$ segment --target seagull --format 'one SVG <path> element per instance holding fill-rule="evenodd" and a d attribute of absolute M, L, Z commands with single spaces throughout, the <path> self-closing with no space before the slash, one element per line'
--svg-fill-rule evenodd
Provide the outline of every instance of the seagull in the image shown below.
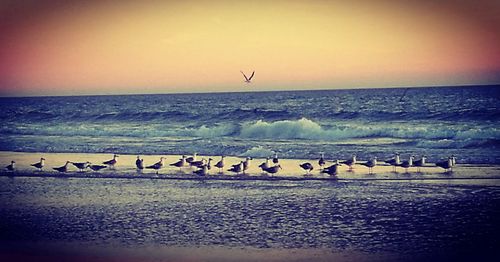
<path fill-rule="evenodd" d="M 103 164 L 108 165 L 109 167 L 114 169 L 115 164 L 117 163 L 117 159 L 115 159 L 119 156 L 115 154 L 113 155 L 113 159 L 103 162 Z"/>
<path fill-rule="evenodd" d="M 243 163 L 245 162 L 241 161 L 240 163 L 232 166 L 228 171 L 234 172 L 238 174 L 243 171 Z"/>
<path fill-rule="evenodd" d="M 156 174 L 158 174 L 160 168 L 161 169 L 163 167 L 164 157 L 161 157 L 159 162 L 156 163 L 152 165 L 145 167 L 149 169 L 154 169 L 156 170 Z"/>
<path fill-rule="evenodd" d="M 352 171 L 353 169 L 353 167 L 356 163 L 356 154 L 353 154 L 351 159 L 341 162 L 343 164 L 345 164 L 349 166 L 349 171 Z"/>
<path fill-rule="evenodd" d="M 204 176 L 208 175 L 208 165 L 204 165 L 200 167 L 201 168 L 192 172 L 195 174 L 196 174 L 200 176 Z"/>
<path fill-rule="evenodd" d="M 312 164 L 308 162 L 307 163 L 303 163 L 299 165 L 299 166 L 307 172 L 306 174 L 310 174 L 310 172 L 314 169 Z"/>
<path fill-rule="evenodd" d="M 140 172 L 144 169 L 144 159 L 140 159 L 140 156 L 137 156 L 136 162 L 135 162 L 137 170 Z"/>
<path fill-rule="evenodd" d="M 197 161 L 197 153 L 195 152 L 192 157 L 189 157 L 184 160 L 188 163 L 194 162 L 192 161 Z"/>
<path fill-rule="evenodd" d="M 278 169 L 282 169 L 280 165 L 278 164 L 279 165 L 275 165 L 275 166 L 264 169 L 264 171 L 268 173 L 273 174 L 277 173 L 280 170 Z"/>
<path fill-rule="evenodd" d="M 415 160 L 413 164 L 417 167 L 417 172 L 420 172 L 420 167 L 424 167 L 426 164 L 425 160 L 426 162 L 427 157 L 425 155 L 419 160 Z"/>
<path fill-rule="evenodd" d="M 414 156 L 410 156 L 408 161 L 404 161 L 401 163 L 401 167 L 405 168 L 405 172 L 408 173 L 408 168 L 412 167 L 413 165 L 413 160 Z"/>
<path fill-rule="evenodd" d="M 456 158 L 453 154 L 452 156 L 451 154 L 452 166 L 455 166 L 456 164 Z"/>
<path fill-rule="evenodd" d="M 215 164 L 215 168 L 216 166 L 219 170 L 219 173 L 223 172 L 221 171 L 224 167 L 225 164 L 224 161 L 225 156 L 221 156 L 221 160 Z"/>
<path fill-rule="evenodd" d="M 373 168 L 374 167 L 377 165 L 377 157 L 375 157 L 365 163 L 360 163 L 360 164 L 369 168 L 369 174 L 372 174 Z"/>
<path fill-rule="evenodd" d="M 393 158 L 389 160 L 385 161 L 385 163 L 390 164 L 392 167 L 393 165 L 393 172 L 396 172 L 396 167 L 401 165 L 400 156 L 400 154 L 399 153 L 395 153 L 395 154 L 394 158 Z"/>
<path fill-rule="evenodd" d="M 252 159 L 251 157 L 247 157 L 245 161 L 243 163 L 243 173 L 247 170 L 248 170 L 250 166 L 250 162 Z"/>
<path fill-rule="evenodd" d="M 320 169 L 321 171 L 326 163 L 324 159 L 324 153 L 321 153 L 320 158 L 318 161 L 319 167 L 320 165 Z"/>
<path fill-rule="evenodd" d="M 328 167 L 324 168 L 321 172 L 321 173 L 325 173 L 330 175 L 331 176 L 336 176 L 338 173 L 338 166 L 342 165 L 337 159 L 334 164 Z"/>
<path fill-rule="evenodd" d="M 32 164 L 30 165 L 39 169 L 39 171 L 42 171 L 42 169 L 44 166 L 45 159 L 43 157 L 42 159 L 41 157 L 40 162 Z"/>
<path fill-rule="evenodd" d="M 242 71 L 240 71 L 243 75 L 245 79 L 245 82 L 249 84 L 250 82 L 251 84 L 251 79 L 252 79 L 255 73 L 255 71 L 253 71 L 251 75 L 249 76 L 251 77 L 247 77 Z"/>
<path fill-rule="evenodd" d="M 68 164 L 72 163 L 69 161 L 68 161 L 65 163 L 66 164 L 60 167 L 57 167 L 53 168 L 54 170 L 65 173 L 66 171 L 67 173 L 67 168 Z"/>
<path fill-rule="evenodd" d="M 438 162 L 437 161 L 436 166 L 440 167 L 446 170 L 446 172 L 453 172 L 452 169 L 453 165 L 453 161 L 452 157 L 449 157 L 446 161 Z"/>
<path fill-rule="evenodd" d="M 186 157 L 184 154 L 181 159 L 178 161 L 174 163 L 170 164 L 170 166 L 180 167 L 178 168 L 180 169 L 186 165 Z"/>
<path fill-rule="evenodd" d="M 263 171 L 268 168 L 270 167 L 270 158 L 268 157 L 266 157 L 266 161 L 260 164 L 259 166 Z"/>
<path fill-rule="evenodd" d="M 278 156 L 276 152 L 275 155 L 272 161 L 273 161 L 274 164 L 278 164 L 279 162 Z"/>
<path fill-rule="evenodd" d="M 4 168 L 10 171 L 14 171 L 15 169 L 15 163 L 16 163 L 15 161 L 11 161 L 11 162 L 12 163 Z"/>
<path fill-rule="evenodd" d="M 102 165 L 89 165 L 89 168 L 93 170 L 94 171 L 98 171 L 107 167 L 108 166 Z"/>
<path fill-rule="evenodd" d="M 203 159 L 199 161 L 193 161 L 189 162 L 190 166 L 198 167 L 202 167 L 202 166 L 207 164 L 207 162 L 205 158 L 201 158 Z"/>
<path fill-rule="evenodd" d="M 82 162 L 78 163 L 72 162 L 73 165 L 78 168 L 80 172 L 83 172 L 91 163 L 87 161 L 88 162 Z"/>

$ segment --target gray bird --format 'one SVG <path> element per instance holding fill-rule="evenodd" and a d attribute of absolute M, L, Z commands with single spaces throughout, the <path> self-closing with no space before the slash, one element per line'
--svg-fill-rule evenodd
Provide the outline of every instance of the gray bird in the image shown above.
<path fill-rule="evenodd" d="M 7 169 L 9 171 L 14 171 L 15 169 L 15 163 L 16 163 L 15 161 L 11 161 L 11 164 L 5 167 L 5 169 Z"/>
<path fill-rule="evenodd" d="M 65 163 L 66 164 L 60 167 L 54 167 L 53 169 L 59 172 L 60 172 L 64 173 L 68 171 L 68 165 L 72 162 L 68 161 Z"/>
<path fill-rule="evenodd" d="M 32 166 L 39 169 L 39 171 L 42 171 L 43 168 L 45 163 L 44 164 L 45 160 L 46 159 L 42 158 L 41 157 L 40 162 L 32 164 L 30 165 Z"/>

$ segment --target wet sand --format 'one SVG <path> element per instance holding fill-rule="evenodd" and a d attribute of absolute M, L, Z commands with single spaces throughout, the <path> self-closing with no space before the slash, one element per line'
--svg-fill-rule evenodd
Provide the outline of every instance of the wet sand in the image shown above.
<path fill-rule="evenodd" d="M 145 169 L 139 173 L 135 167 L 136 155 L 119 155 L 115 169 L 107 168 L 97 172 L 88 169 L 81 173 L 73 164 L 68 165 L 68 172 L 60 173 L 51 168 L 61 166 L 67 161 L 78 162 L 88 161 L 94 164 L 99 164 L 112 158 L 112 154 L 78 153 L 37 153 L 11 152 L 1 151 L 0 156 L 0 163 L 3 167 L 9 164 L 11 160 L 16 161 L 16 171 L 12 172 L 2 169 L 0 176 L 55 177 L 114 178 L 130 179 L 134 178 L 161 179 L 206 179 L 229 180 L 360 180 L 415 181 L 438 183 L 482 184 L 489 185 L 500 185 L 500 166 L 494 165 L 476 165 L 458 164 L 453 168 L 453 172 L 445 172 L 443 168 L 436 167 L 433 163 L 429 163 L 418 172 L 416 167 L 409 168 L 407 173 L 402 167 L 397 167 L 397 172 L 393 172 L 393 167 L 379 161 L 379 165 L 375 167 L 371 175 L 367 167 L 357 164 L 351 172 L 348 166 L 342 164 L 336 176 L 320 173 L 317 159 L 280 159 L 279 162 L 283 169 L 273 176 L 262 172 L 258 166 L 266 160 L 258 158 L 252 159 L 250 168 L 243 174 L 237 174 L 226 170 L 245 159 L 241 157 L 226 157 L 224 169 L 220 171 L 213 166 L 221 159 L 217 156 L 198 156 L 198 160 L 212 158 L 212 168 L 207 176 L 200 177 L 192 172 L 197 169 L 190 167 L 179 168 L 168 165 L 179 160 L 181 155 L 145 155 L 140 157 L 144 159 L 145 166 L 154 164 L 159 161 L 160 157 L 165 157 L 165 166 L 160 170 L 158 175 L 154 169 Z M 39 161 L 42 156 L 46 159 L 43 171 L 39 171 L 30 165 Z M 299 164 L 309 162 L 314 165 L 314 170 L 309 174 L 300 168 Z M 333 164 L 332 160 L 327 162 L 326 166 Z M 358 163 L 364 163 L 361 159 Z"/>

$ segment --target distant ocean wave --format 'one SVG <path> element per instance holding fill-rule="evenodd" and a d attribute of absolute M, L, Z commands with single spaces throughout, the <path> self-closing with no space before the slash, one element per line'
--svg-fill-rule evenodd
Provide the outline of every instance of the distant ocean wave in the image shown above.
<path fill-rule="evenodd" d="M 0 133 L 13 135 L 17 134 L 26 135 L 66 136 L 140 137 L 144 138 L 153 137 L 196 137 L 203 138 L 230 137 L 243 139 L 286 140 L 294 140 L 339 141 L 347 139 L 366 138 L 391 138 L 421 140 L 417 145 L 426 146 L 436 146 L 455 145 L 459 147 L 478 145 L 499 145 L 494 142 L 500 139 L 500 129 L 495 127 L 479 128 L 462 127 L 459 129 L 448 126 L 428 125 L 417 125 L 410 123 L 385 124 L 381 123 L 359 123 L 351 122 L 330 126 L 324 126 L 312 120 L 305 118 L 294 120 L 262 121 L 264 120 L 245 122 L 237 124 L 231 123 L 187 127 L 179 126 L 158 125 L 124 124 L 105 125 L 86 123 L 69 125 L 65 123 L 56 125 L 20 125 L 16 127 L 8 126 L 0 126 Z"/>

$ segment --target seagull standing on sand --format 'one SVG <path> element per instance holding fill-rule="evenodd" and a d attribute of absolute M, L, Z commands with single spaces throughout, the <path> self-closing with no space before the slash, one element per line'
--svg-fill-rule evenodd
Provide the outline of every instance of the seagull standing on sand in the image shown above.
<path fill-rule="evenodd" d="M 264 171 L 265 169 L 270 167 L 270 158 L 268 157 L 266 157 L 266 161 L 260 164 L 259 167 L 260 168 Z"/>
<path fill-rule="evenodd" d="M 325 173 L 330 175 L 331 176 L 336 176 L 338 173 L 338 166 L 343 165 L 341 164 L 340 164 L 339 160 L 336 160 L 334 164 L 328 167 L 324 168 L 321 172 L 321 173 Z"/>
<path fill-rule="evenodd" d="M 405 172 L 408 173 L 408 168 L 412 167 L 413 165 L 413 160 L 414 156 L 410 156 L 408 161 L 404 161 L 401 163 L 401 167 L 405 168 Z"/>
<path fill-rule="evenodd" d="M 93 170 L 94 171 L 98 171 L 107 167 L 108 166 L 102 165 L 89 165 L 89 168 Z"/>
<path fill-rule="evenodd" d="M 32 166 L 39 169 L 39 171 L 42 171 L 43 168 L 45 163 L 44 164 L 45 160 L 46 159 L 42 158 L 41 157 L 40 162 L 32 164 L 30 165 Z"/>
<path fill-rule="evenodd" d="M 91 163 L 87 161 L 88 162 L 82 162 L 78 163 L 72 162 L 73 165 L 78 168 L 80 172 L 83 172 Z"/>
<path fill-rule="evenodd" d="M 353 171 L 353 167 L 356 163 L 356 154 L 353 154 L 351 158 L 351 159 L 341 162 L 343 164 L 345 164 L 349 166 L 349 171 Z"/>
<path fill-rule="evenodd" d="M 249 162 L 253 159 L 251 157 L 247 157 L 245 161 L 243 163 L 243 173 L 250 168 L 250 163 L 252 162 Z"/>
<path fill-rule="evenodd" d="M 202 166 L 207 164 L 207 162 L 205 158 L 203 158 L 199 161 L 195 161 L 189 162 L 190 166 L 198 167 L 202 167 Z"/>
<path fill-rule="evenodd" d="M 67 168 L 70 163 L 72 162 L 68 161 L 65 163 L 66 164 L 60 167 L 54 167 L 53 169 L 59 172 L 65 173 L 66 171 L 67 173 Z"/>
<path fill-rule="evenodd" d="M 190 163 L 196 161 L 197 161 L 197 153 L 195 152 L 192 157 L 189 157 L 184 160 L 188 163 Z"/>
<path fill-rule="evenodd" d="M 117 164 L 117 159 L 115 159 L 119 156 L 115 154 L 113 155 L 113 159 L 103 162 L 103 164 L 107 165 L 111 168 L 114 169 L 115 167 L 116 162 Z"/>
<path fill-rule="evenodd" d="M 219 170 L 219 173 L 222 173 L 222 169 L 224 168 L 225 162 L 224 160 L 225 156 L 221 156 L 221 160 L 215 164 L 215 168 L 216 166 Z"/>
<path fill-rule="evenodd" d="M 178 168 L 180 169 L 186 165 L 186 156 L 184 155 L 182 155 L 182 158 L 178 161 L 174 163 L 170 164 L 170 166 L 180 167 Z"/>
<path fill-rule="evenodd" d="M 163 164 L 164 160 L 164 157 L 161 157 L 159 162 L 156 163 L 152 165 L 145 167 L 149 169 L 154 169 L 156 170 L 156 174 L 158 174 L 160 168 L 161 169 L 163 167 L 164 163 Z"/>
<path fill-rule="evenodd" d="M 275 153 L 273 160 L 272 160 L 274 164 L 278 164 L 279 162 L 278 155 L 279 154 Z"/>
<path fill-rule="evenodd" d="M 373 169 L 377 164 L 377 157 L 375 157 L 365 163 L 360 163 L 360 164 L 369 168 L 369 174 L 372 174 Z"/>
<path fill-rule="evenodd" d="M 137 170 L 141 173 L 144 168 L 144 159 L 140 159 L 140 156 L 137 156 L 136 162 L 135 162 Z"/>
<path fill-rule="evenodd" d="M 391 159 L 384 162 L 386 163 L 392 166 L 393 166 L 393 172 L 396 172 L 396 167 L 401 165 L 400 156 L 400 154 L 399 153 L 395 153 L 395 154 L 394 158 Z"/>
<path fill-rule="evenodd" d="M 204 165 L 200 167 L 200 169 L 193 171 L 193 173 L 198 175 L 200 176 L 204 176 L 208 175 L 208 168 L 209 170 L 208 165 L 209 164 L 205 165 Z"/>
<path fill-rule="evenodd" d="M 281 168 L 282 170 L 281 165 L 277 164 L 279 165 L 275 165 L 275 166 L 264 169 L 265 172 L 272 174 L 278 173 L 278 172 Z"/>
<path fill-rule="evenodd" d="M 417 172 L 420 172 L 420 167 L 424 167 L 426 164 L 426 158 L 427 158 L 424 154 L 421 159 L 414 161 L 413 165 L 417 167 Z"/>
<path fill-rule="evenodd" d="M 249 76 L 251 77 L 247 77 L 242 71 L 240 71 L 243 75 L 245 79 L 245 83 L 249 83 L 247 84 L 251 83 L 251 79 L 252 79 L 255 73 L 255 71 L 253 71 L 251 75 Z"/>
<path fill-rule="evenodd" d="M 232 166 L 228 171 L 230 171 L 238 174 L 243 171 L 243 166 L 244 161 L 239 162 L 241 163 Z"/>
<path fill-rule="evenodd" d="M 307 163 L 303 163 L 299 165 L 299 166 L 307 172 L 306 175 L 309 175 L 312 170 L 314 169 L 312 164 L 308 162 Z"/>
<path fill-rule="evenodd" d="M 321 153 L 320 158 L 318 161 L 319 167 L 320 165 L 320 170 L 322 170 L 323 169 L 325 164 L 326 164 L 326 162 L 324 158 L 324 153 Z"/>
<path fill-rule="evenodd" d="M 14 171 L 15 169 L 15 163 L 16 163 L 15 161 L 11 161 L 11 164 L 5 167 L 5 169 L 7 169 L 9 171 Z"/>
<path fill-rule="evenodd" d="M 438 162 L 437 161 L 436 166 L 440 167 L 446 170 L 446 172 L 453 172 L 452 169 L 453 165 L 453 161 L 452 157 L 449 157 L 446 161 Z"/>

